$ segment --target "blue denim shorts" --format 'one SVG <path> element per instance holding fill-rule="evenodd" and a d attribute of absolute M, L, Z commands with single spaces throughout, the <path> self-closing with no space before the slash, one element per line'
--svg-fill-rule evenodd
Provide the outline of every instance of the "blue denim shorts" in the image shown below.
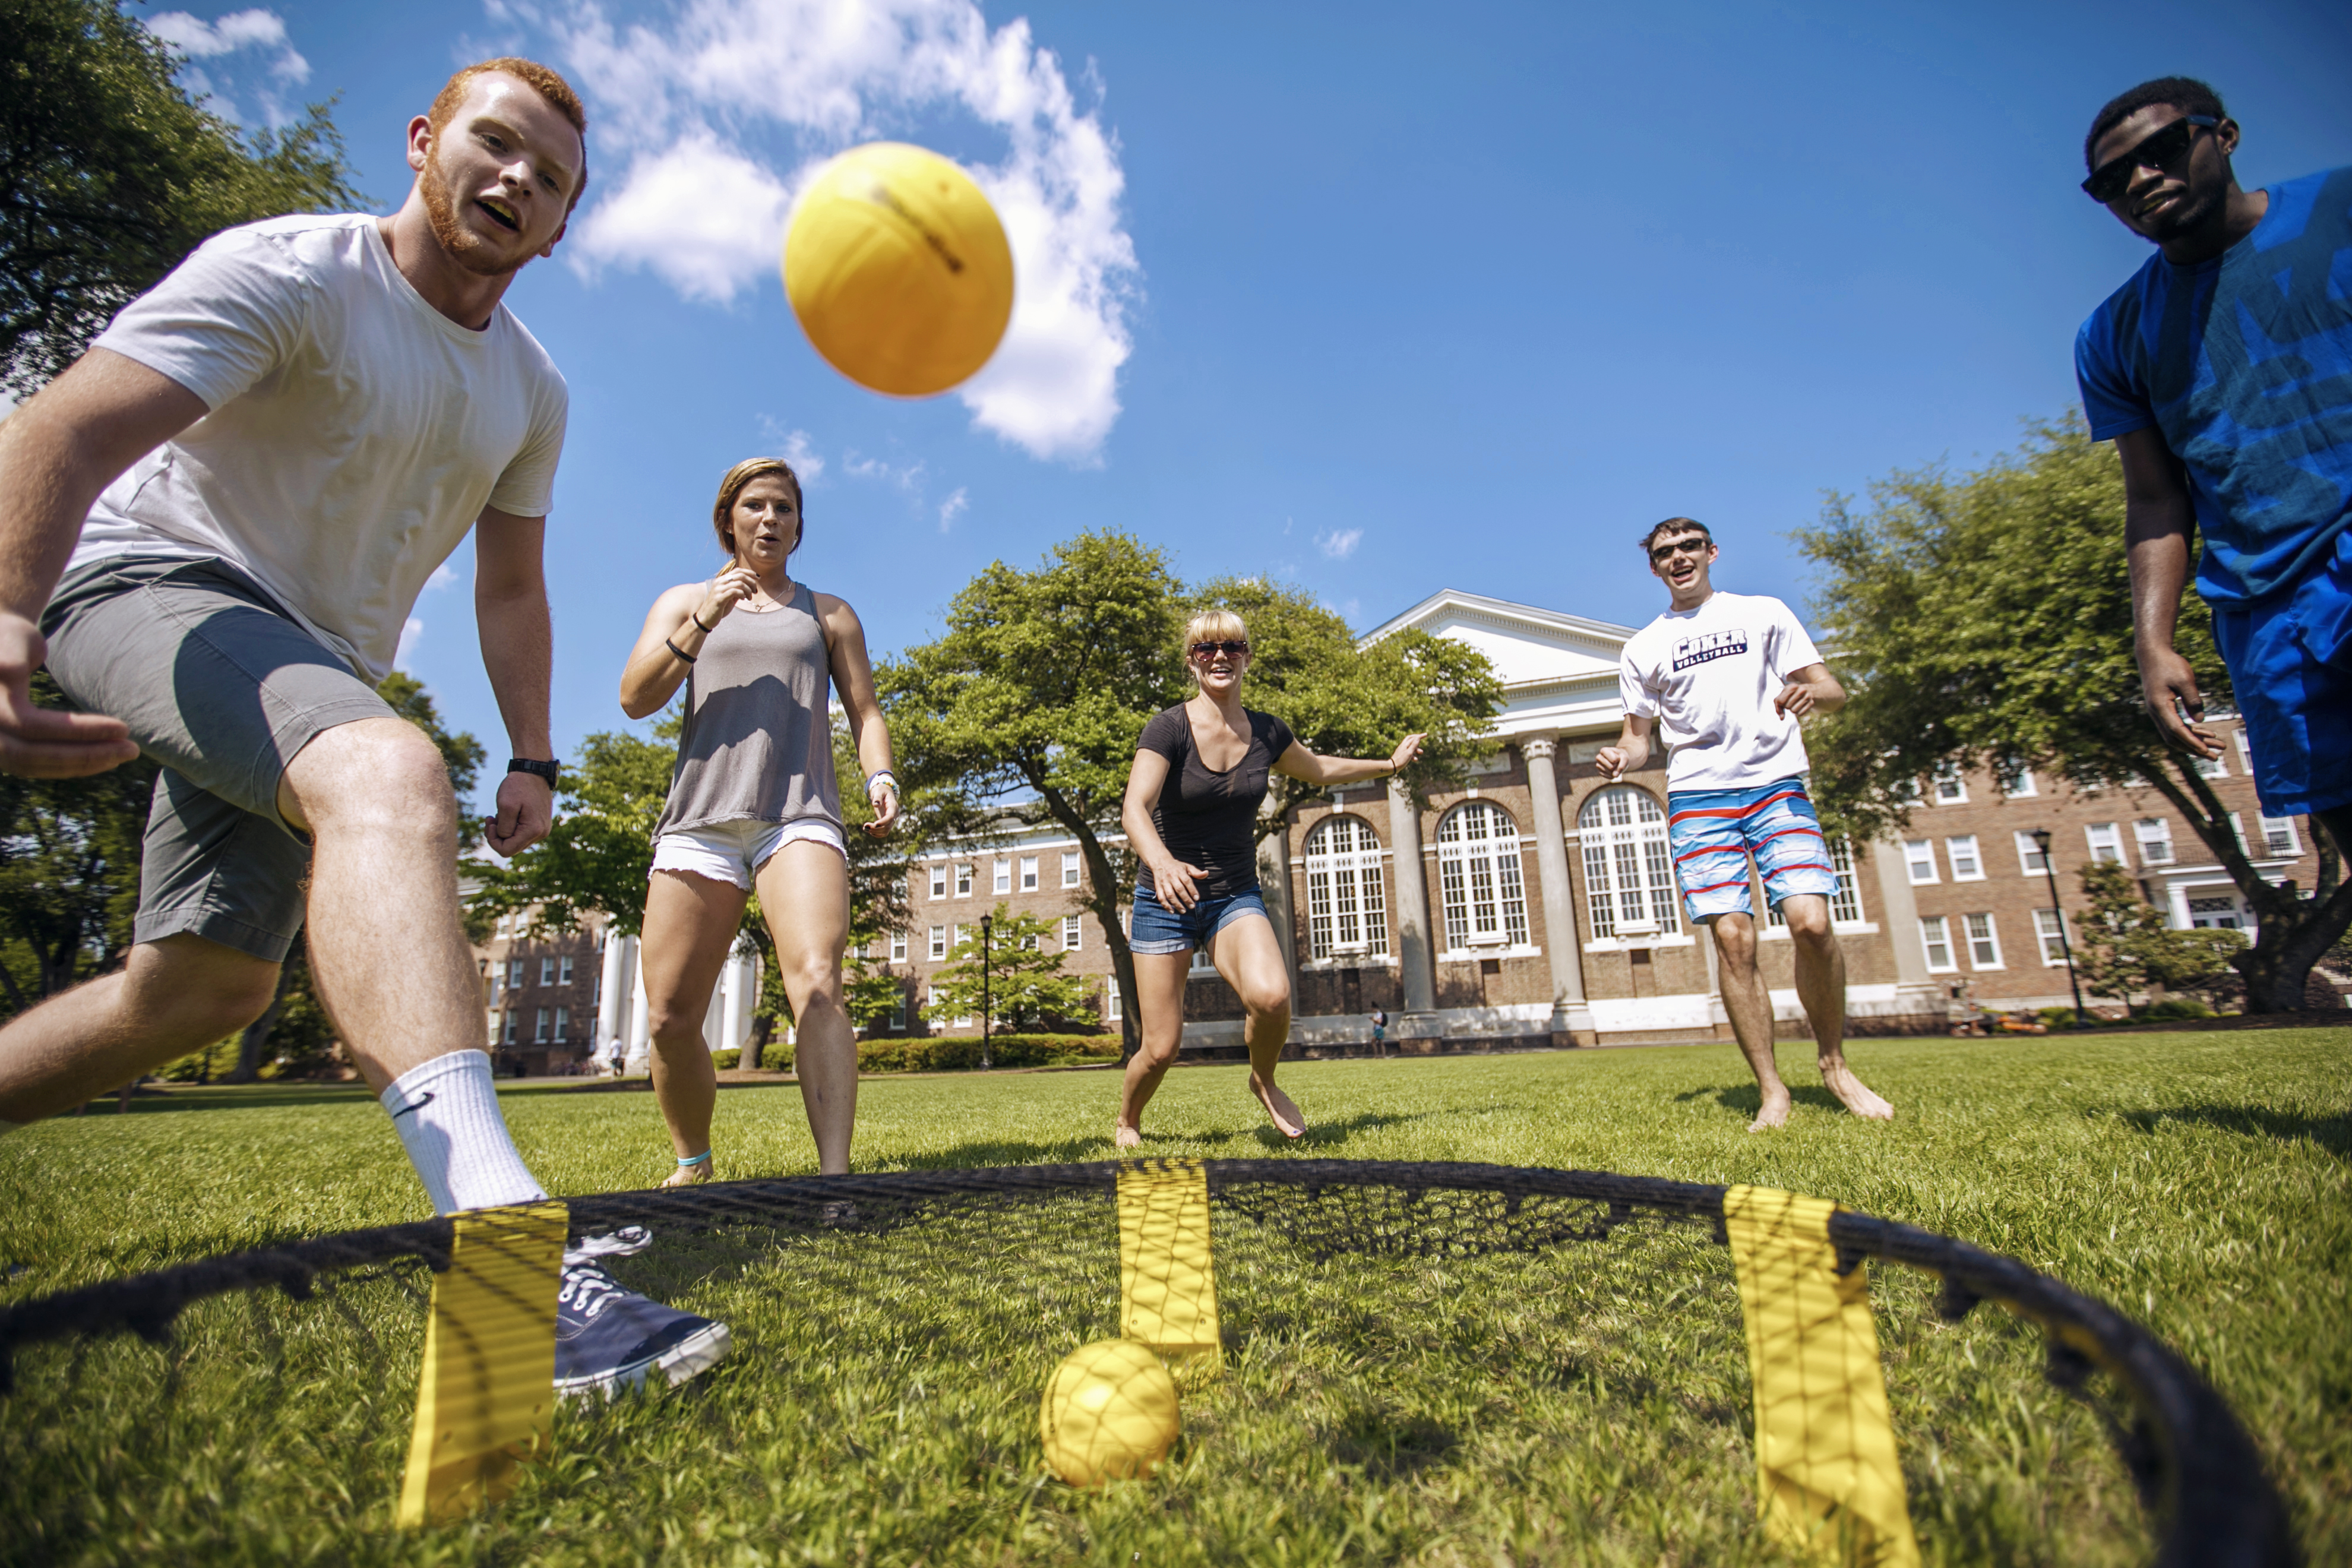
<path fill-rule="evenodd" d="M 1260 889 L 1256 885 L 1227 896 L 1200 898 L 1190 910 L 1180 913 L 1167 909 L 1150 889 L 1139 887 L 1133 900 L 1129 945 L 1134 953 L 1151 955 L 1187 952 L 1206 946 L 1210 939 L 1226 925 L 1248 915 L 1268 918 Z"/>

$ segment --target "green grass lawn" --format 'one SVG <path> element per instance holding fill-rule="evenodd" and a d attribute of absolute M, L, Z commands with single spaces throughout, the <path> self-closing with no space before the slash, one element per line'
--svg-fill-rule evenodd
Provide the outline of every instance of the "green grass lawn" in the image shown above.
<path fill-rule="evenodd" d="M 1117 1331 L 1116 1235 L 1105 1205 L 1066 1204 L 898 1230 L 631 1259 L 635 1279 L 735 1327 L 738 1353 L 686 1389 L 560 1418 L 555 1450 L 501 1510 L 414 1537 L 390 1530 L 423 1340 L 418 1275 L 348 1285 L 307 1306 L 260 1294 L 194 1308 L 166 1348 L 126 1341 L 28 1351 L 0 1411 L 0 1563 L 1658 1563 L 1780 1562 L 1755 1532 L 1747 1369 L 1727 1254 L 1700 1231 L 1652 1226 L 1529 1258 L 1310 1263 L 1243 1220 L 1221 1218 L 1217 1247 L 1227 1370 L 1185 1382 L 1186 1436 L 1157 1477 L 1077 1495 L 1042 1476 L 1035 1405 L 1048 1369 L 1076 1343 Z M 1756 1095 L 1730 1047 L 1295 1065 L 1283 1077 L 1317 1126 L 1297 1152 L 1321 1158 L 1486 1161 L 1787 1186 L 2011 1254 L 2143 1320 L 2221 1388 L 2262 1447 L 2313 1563 L 2352 1561 L 2352 1029 L 2004 1041 L 1861 1041 L 1856 1066 L 1899 1110 L 1891 1128 L 1836 1114 L 1799 1045 L 1782 1048 L 1799 1107 L 1784 1133 L 1748 1136 Z M 425 1201 L 384 1117 L 363 1091 L 278 1088 L 184 1091 L 0 1139 L 0 1297 L 8 1300 L 289 1237 L 424 1217 Z M 1990 1307 L 1951 1327 L 1932 1315 L 1932 1282 L 1888 1268 L 1872 1284 L 1913 1516 L 1928 1563 L 2099 1564 L 2146 1561 L 2149 1536 L 2095 1415 L 2042 1384 L 2040 1340 Z M 867 1079 L 860 1093 L 861 1170 L 1108 1159 L 1113 1076 L 1078 1072 Z M 649 1184 L 669 1163 L 651 1096 L 525 1089 L 504 1100 L 524 1157 L 558 1195 Z M 1233 1066 L 1176 1071 L 1152 1108 L 1153 1153 L 1230 1158 L 1279 1153 Z M 803 1173 L 814 1165 L 795 1089 L 722 1093 L 716 1142 L 723 1175 Z"/>

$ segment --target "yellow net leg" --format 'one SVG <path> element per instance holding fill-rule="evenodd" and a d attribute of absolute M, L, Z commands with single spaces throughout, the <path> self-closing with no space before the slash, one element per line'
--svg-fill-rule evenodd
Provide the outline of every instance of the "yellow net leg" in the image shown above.
<path fill-rule="evenodd" d="M 434 1281 L 414 1436 L 395 1522 L 404 1530 L 447 1520 L 509 1495 L 520 1463 L 546 1445 L 553 1403 L 555 1317 L 568 1215 L 563 1203 L 549 1203 L 457 1214 L 451 1267 Z"/>
<path fill-rule="evenodd" d="M 1724 1210 L 1746 1327 L 1754 1390 L 1759 1510 L 1768 1535 L 1822 1562 L 1858 1568 L 1916 1568 L 1920 1559 L 1908 1515 L 1863 1267 L 1841 1278 L 1827 1227 L 1835 1204 L 1777 1190 L 1742 1185 L 1727 1190 Z"/>
<path fill-rule="evenodd" d="M 1117 1203 L 1120 1230 L 1122 1336 L 1150 1345 L 1171 1362 L 1198 1356 L 1221 1368 L 1222 1353 L 1210 1237 L 1208 1189 L 1204 1166 L 1192 1161 L 1152 1161 L 1129 1164 L 1118 1173 Z"/>

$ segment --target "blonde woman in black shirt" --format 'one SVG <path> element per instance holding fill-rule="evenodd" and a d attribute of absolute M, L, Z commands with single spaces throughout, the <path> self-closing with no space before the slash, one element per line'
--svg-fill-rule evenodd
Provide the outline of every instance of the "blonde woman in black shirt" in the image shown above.
<path fill-rule="evenodd" d="M 1245 1008 L 1250 1089 L 1279 1131 L 1291 1140 L 1304 1136 L 1305 1118 L 1274 1080 L 1291 1020 L 1288 973 L 1260 893 L 1255 864 L 1256 822 L 1272 771 L 1323 786 L 1391 775 L 1414 760 L 1423 737 L 1409 734 L 1386 759 L 1326 758 L 1308 751 L 1278 718 L 1244 709 L 1239 691 L 1251 653 L 1244 623 L 1230 611 L 1213 610 L 1193 616 L 1182 635 L 1186 662 L 1198 688 L 1191 700 L 1154 716 L 1140 736 L 1124 801 L 1121 821 L 1141 865 L 1129 939 L 1136 971 L 1141 1046 L 1127 1068 L 1114 1142 L 1123 1150 L 1139 1144 L 1141 1114 L 1181 1047 L 1183 992 L 1193 950 L 1205 946 L 1219 973 L 1234 988 Z"/>

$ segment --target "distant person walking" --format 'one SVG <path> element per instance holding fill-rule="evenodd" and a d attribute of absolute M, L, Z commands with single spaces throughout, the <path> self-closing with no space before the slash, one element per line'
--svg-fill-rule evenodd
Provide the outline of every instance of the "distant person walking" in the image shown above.
<path fill-rule="evenodd" d="M 1385 1033 L 1389 1021 L 1388 1016 L 1383 1009 L 1377 1007 L 1370 1013 L 1370 1019 L 1377 1055 L 1384 1056 Z"/>
<path fill-rule="evenodd" d="M 1670 609 L 1626 641 L 1621 658 L 1621 694 L 1626 711 L 1620 741 L 1595 757 L 1601 774 L 1613 782 L 1648 761 L 1654 726 L 1669 745 L 1668 803 L 1670 845 L 1689 919 L 1708 928 L 1717 953 L 1722 994 L 1738 1042 L 1760 1087 L 1761 1104 L 1750 1131 L 1781 1127 L 1790 1116 L 1790 1097 L 1776 1068 L 1770 996 L 1759 974 L 1748 866 L 1753 856 L 1769 904 L 1780 910 L 1793 942 L 1798 997 L 1811 1025 L 1823 1081 L 1847 1109 L 1868 1119 L 1892 1120 L 1893 1109 L 1855 1077 L 1842 1053 L 1846 984 L 1843 954 L 1830 926 L 1836 876 L 1803 780 L 1809 765 L 1798 721 L 1809 713 L 1834 711 L 1845 697 L 1796 617 L 1776 598 L 1718 593 L 1710 583 L 1717 550 L 1706 527 L 1686 517 L 1657 523 L 1642 542 L 1653 572 L 1670 590 Z"/>
<path fill-rule="evenodd" d="M 2147 709 L 2170 746 L 2205 759 L 2221 756 L 2192 667 L 2173 647 L 2179 609 L 2192 559 L 2245 731 L 2257 792 L 2265 815 L 2315 817 L 2345 853 L 2352 853 L 2352 312 L 2346 310 L 2347 258 L 2352 257 L 2352 166 L 2244 192 L 2230 163 L 2241 133 L 2211 87 L 2189 78 L 2162 78 L 2134 88 L 2100 110 L 2085 140 L 2086 192 L 2158 251 L 2084 323 L 2075 344 L 2079 384 L 2093 438 L 2115 440 L 2123 472 L 2137 658 Z"/>
<path fill-rule="evenodd" d="M 640 943 L 656 1089 L 677 1162 L 664 1186 L 705 1183 L 715 1175 L 710 1132 L 718 1081 L 701 1027 L 755 883 L 796 1027 L 795 1068 L 823 1173 L 847 1173 L 858 1085 L 855 1033 L 844 1005 L 843 975 L 849 913 L 846 849 L 827 699 L 837 692 L 860 758 L 874 818 L 865 830 L 877 839 L 889 832 L 900 812 L 890 747 L 859 619 L 845 601 L 792 580 L 787 563 L 804 537 L 801 483 L 783 459 L 760 457 L 738 464 L 721 479 L 711 520 L 727 563 L 708 582 L 670 587 L 656 599 L 622 676 L 622 708 L 633 719 L 658 712 L 684 685 L 687 707 L 670 791 L 656 833 Z"/>
<path fill-rule="evenodd" d="M 1285 1138 L 1304 1136 L 1306 1120 L 1274 1079 L 1289 1028 L 1291 997 L 1286 969 L 1260 891 L 1255 865 L 1256 819 L 1273 771 L 1321 786 L 1392 775 L 1416 757 L 1423 736 L 1409 734 L 1388 759 L 1324 758 L 1305 748 L 1279 718 L 1244 709 L 1239 692 L 1251 651 L 1243 618 L 1226 610 L 1193 616 L 1182 634 L 1186 663 L 1198 689 L 1192 700 L 1157 714 L 1141 731 L 1121 814 L 1131 848 L 1142 864 L 1129 924 L 1139 1009 L 1140 1046 L 1126 1070 L 1114 1142 L 1121 1150 L 1139 1144 L 1141 1114 L 1181 1048 L 1184 988 L 1193 950 L 1202 947 L 1244 1005 L 1250 1090 Z"/>

